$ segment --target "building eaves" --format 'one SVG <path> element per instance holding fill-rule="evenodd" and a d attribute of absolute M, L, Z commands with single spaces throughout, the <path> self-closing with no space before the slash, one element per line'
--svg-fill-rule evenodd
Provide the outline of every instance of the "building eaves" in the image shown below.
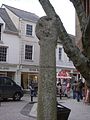
<path fill-rule="evenodd" d="M 4 4 L 1 6 L 4 6 L 12 12 L 17 16 L 20 18 L 22 18 L 24 20 L 30 21 L 37 22 L 39 18 L 40 17 L 36 15 L 36 14 L 22 10 L 15 8 Z"/>
<path fill-rule="evenodd" d="M 12 33 L 18 33 L 18 32 L 15 26 L 9 16 L 4 8 L 0 8 L 0 16 L 3 20 L 5 23 L 5 31 L 8 32 L 8 31 Z"/>

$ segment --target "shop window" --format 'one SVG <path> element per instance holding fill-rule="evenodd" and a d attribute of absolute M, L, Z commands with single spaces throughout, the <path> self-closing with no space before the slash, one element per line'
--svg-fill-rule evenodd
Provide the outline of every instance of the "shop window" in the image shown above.
<path fill-rule="evenodd" d="M 0 61 L 5 62 L 6 62 L 7 51 L 7 47 L 1 46 L 0 47 Z"/>
<path fill-rule="evenodd" d="M 32 36 L 33 26 L 28 24 L 26 26 L 26 35 L 28 35 Z"/>
<path fill-rule="evenodd" d="M 33 58 L 33 46 L 31 45 L 25 45 L 25 59 L 28 60 L 32 60 Z"/>

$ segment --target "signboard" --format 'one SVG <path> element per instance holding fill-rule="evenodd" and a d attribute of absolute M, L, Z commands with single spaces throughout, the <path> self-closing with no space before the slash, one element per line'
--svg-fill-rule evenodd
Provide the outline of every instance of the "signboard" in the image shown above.
<path fill-rule="evenodd" d="M 68 71 L 66 70 L 62 70 L 57 73 L 57 78 L 66 79 L 70 79 L 71 77 Z"/>

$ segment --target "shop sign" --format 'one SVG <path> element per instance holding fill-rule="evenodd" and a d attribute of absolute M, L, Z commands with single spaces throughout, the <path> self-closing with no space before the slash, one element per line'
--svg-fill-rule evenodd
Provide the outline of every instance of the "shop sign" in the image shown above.
<path fill-rule="evenodd" d="M 29 68 L 29 71 L 38 71 L 38 69 L 34 68 Z"/>
<path fill-rule="evenodd" d="M 9 70 L 9 67 L 0 67 L 1 70 Z"/>
<path fill-rule="evenodd" d="M 70 79 L 71 77 L 68 71 L 66 70 L 62 70 L 57 73 L 57 78 L 66 79 Z"/>

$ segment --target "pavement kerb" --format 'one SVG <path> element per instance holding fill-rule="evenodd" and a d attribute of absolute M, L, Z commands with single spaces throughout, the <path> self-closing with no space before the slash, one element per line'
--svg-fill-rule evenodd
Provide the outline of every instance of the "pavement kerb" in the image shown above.
<path fill-rule="evenodd" d="M 27 103 L 21 111 L 21 115 L 22 114 L 29 117 L 36 118 L 37 114 L 37 102 L 30 102 L 28 103 Z"/>

